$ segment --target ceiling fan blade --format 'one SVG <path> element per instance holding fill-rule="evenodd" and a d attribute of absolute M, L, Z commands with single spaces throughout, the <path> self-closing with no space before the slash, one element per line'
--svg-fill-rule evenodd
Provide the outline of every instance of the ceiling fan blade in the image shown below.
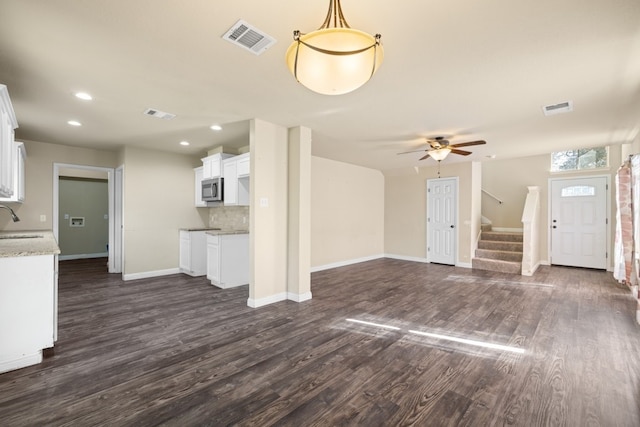
<path fill-rule="evenodd" d="M 452 153 L 465 156 L 472 154 L 472 153 L 468 151 L 455 149 L 451 149 L 451 153 Z"/>
<path fill-rule="evenodd" d="M 482 140 L 477 140 L 479 141 L 473 141 L 460 143 L 449 145 L 450 148 L 455 147 L 463 147 L 468 146 L 481 145 L 486 144 L 486 141 Z"/>
<path fill-rule="evenodd" d="M 419 160 L 423 160 L 431 156 L 430 155 L 428 152 L 427 154 L 419 159 Z"/>
<path fill-rule="evenodd" d="M 418 150 L 408 151 L 404 152 L 396 153 L 397 155 L 404 154 L 420 152 L 423 152 L 427 150 L 428 149 L 420 149 L 422 150 Z"/>

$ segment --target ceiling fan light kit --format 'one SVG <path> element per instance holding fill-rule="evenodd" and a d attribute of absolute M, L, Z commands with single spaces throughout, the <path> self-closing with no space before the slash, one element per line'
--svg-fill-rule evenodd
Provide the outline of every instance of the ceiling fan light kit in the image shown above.
<path fill-rule="evenodd" d="M 450 152 L 451 152 L 451 148 L 443 148 L 435 150 L 429 151 L 428 156 L 432 157 L 435 160 L 439 162 L 445 159 Z"/>
<path fill-rule="evenodd" d="M 341 9 L 340 0 L 330 0 L 329 8 L 325 21 L 318 30 L 303 34 L 299 30 L 294 31 L 294 41 L 289 47 L 286 53 L 287 66 L 298 82 L 314 92 L 327 95 L 339 95 L 348 93 L 360 87 L 370 80 L 382 63 L 384 54 L 380 40 L 381 34 L 373 36 L 362 31 L 350 28 L 345 19 Z"/>
<path fill-rule="evenodd" d="M 423 160 L 430 157 L 439 162 L 443 160 L 451 153 L 466 156 L 472 154 L 470 151 L 461 150 L 457 147 L 462 147 L 480 145 L 486 144 L 486 141 L 482 140 L 472 141 L 460 143 L 452 144 L 442 136 L 439 136 L 432 139 L 428 137 L 426 142 L 429 146 L 427 149 L 410 151 L 399 153 L 397 154 L 405 154 L 419 152 L 426 152 L 426 154 L 418 160 Z"/>

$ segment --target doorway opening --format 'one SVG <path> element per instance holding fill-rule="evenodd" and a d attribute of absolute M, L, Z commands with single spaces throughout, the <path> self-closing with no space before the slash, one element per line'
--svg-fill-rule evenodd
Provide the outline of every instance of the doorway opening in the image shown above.
<path fill-rule="evenodd" d="M 121 207 L 122 194 L 121 179 L 119 186 L 116 186 L 116 176 L 114 168 L 110 168 L 70 164 L 54 163 L 53 192 L 53 232 L 56 240 L 60 241 L 60 177 L 68 176 L 70 175 L 80 177 L 99 177 L 99 179 L 106 178 L 107 190 L 107 202 L 108 242 L 105 249 L 108 259 L 108 269 L 109 273 L 122 273 L 122 248 L 121 229 L 116 227 L 116 223 L 122 223 L 122 212 L 121 208 L 116 209 L 116 205 Z M 84 224 L 84 221 L 76 220 L 75 225 Z M 116 204 L 116 200 L 120 201 Z"/>

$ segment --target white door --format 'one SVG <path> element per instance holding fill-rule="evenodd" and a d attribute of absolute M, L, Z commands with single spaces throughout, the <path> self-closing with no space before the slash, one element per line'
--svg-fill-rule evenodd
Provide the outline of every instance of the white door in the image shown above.
<path fill-rule="evenodd" d="M 427 258 L 428 262 L 455 265 L 456 261 L 456 249 L 457 235 L 456 231 L 457 223 L 457 202 L 458 178 L 441 178 L 443 179 L 427 180 Z"/>
<path fill-rule="evenodd" d="M 607 261 L 606 239 L 607 233 L 607 177 L 591 177 L 589 178 L 561 179 L 551 181 L 551 264 L 600 269 L 606 269 Z"/>

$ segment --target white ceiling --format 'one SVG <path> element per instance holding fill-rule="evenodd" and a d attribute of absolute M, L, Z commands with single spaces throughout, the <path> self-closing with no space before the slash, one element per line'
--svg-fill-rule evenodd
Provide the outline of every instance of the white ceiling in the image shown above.
<path fill-rule="evenodd" d="M 19 122 L 17 138 L 70 145 L 114 150 L 125 145 L 201 155 L 218 144 L 237 146 L 248 144 L 248 119 L 259 118 L 287 127 L 302 125 L 312 129 L 314 155 L 380 169 L 418 166 L 434 160 L 419 161 L 420 153 L 399 156 L 395 153 L 425 147 L 423 138 L 444 135 L 454 143 L 484 138 L 488 145 L 469 148 L 475 153 L 469 157 L 449 156 L 444 162 L 482 160 L 493 154 L 500 158 L 541 154 L 555 150 L 624 143 L 634 140 L 640 127 L 640 0 L 484 0 L 383 0 L 342 0 L 343 12 L 351 27 L 382 36 L 386 59 L 373 79 L 360 89 L 340 97 L 314 94 L 296 82 L 285 65 L 284 54 L 292 40 L 293 29 L 308 32 L 318 28 L 326 16 L 329 0 L 290 1 L 243 0 L 231 1 L 195 0 L 0 0 L 0 83 L 7 84 Z M 239 18 L 274 37 L 278 43 L 258 57 L 220 38 Z M 570 100 L 574 103 L 574 113 L 544 117 L 541 106 Z M 178 115 L 174 120 L 159 120 L 142 114 L 149 107 Z M 72 96 L 79 89 L 93 94 L 94 100 L 86 103 Z M 217 134 L 208 128 L 213 122 L 225 125 Z M 78 129 L 66 124 L 72 118 L 84 124 Z M 188 148 L 177 145 L 182 139 L 192 142 Z"/>

